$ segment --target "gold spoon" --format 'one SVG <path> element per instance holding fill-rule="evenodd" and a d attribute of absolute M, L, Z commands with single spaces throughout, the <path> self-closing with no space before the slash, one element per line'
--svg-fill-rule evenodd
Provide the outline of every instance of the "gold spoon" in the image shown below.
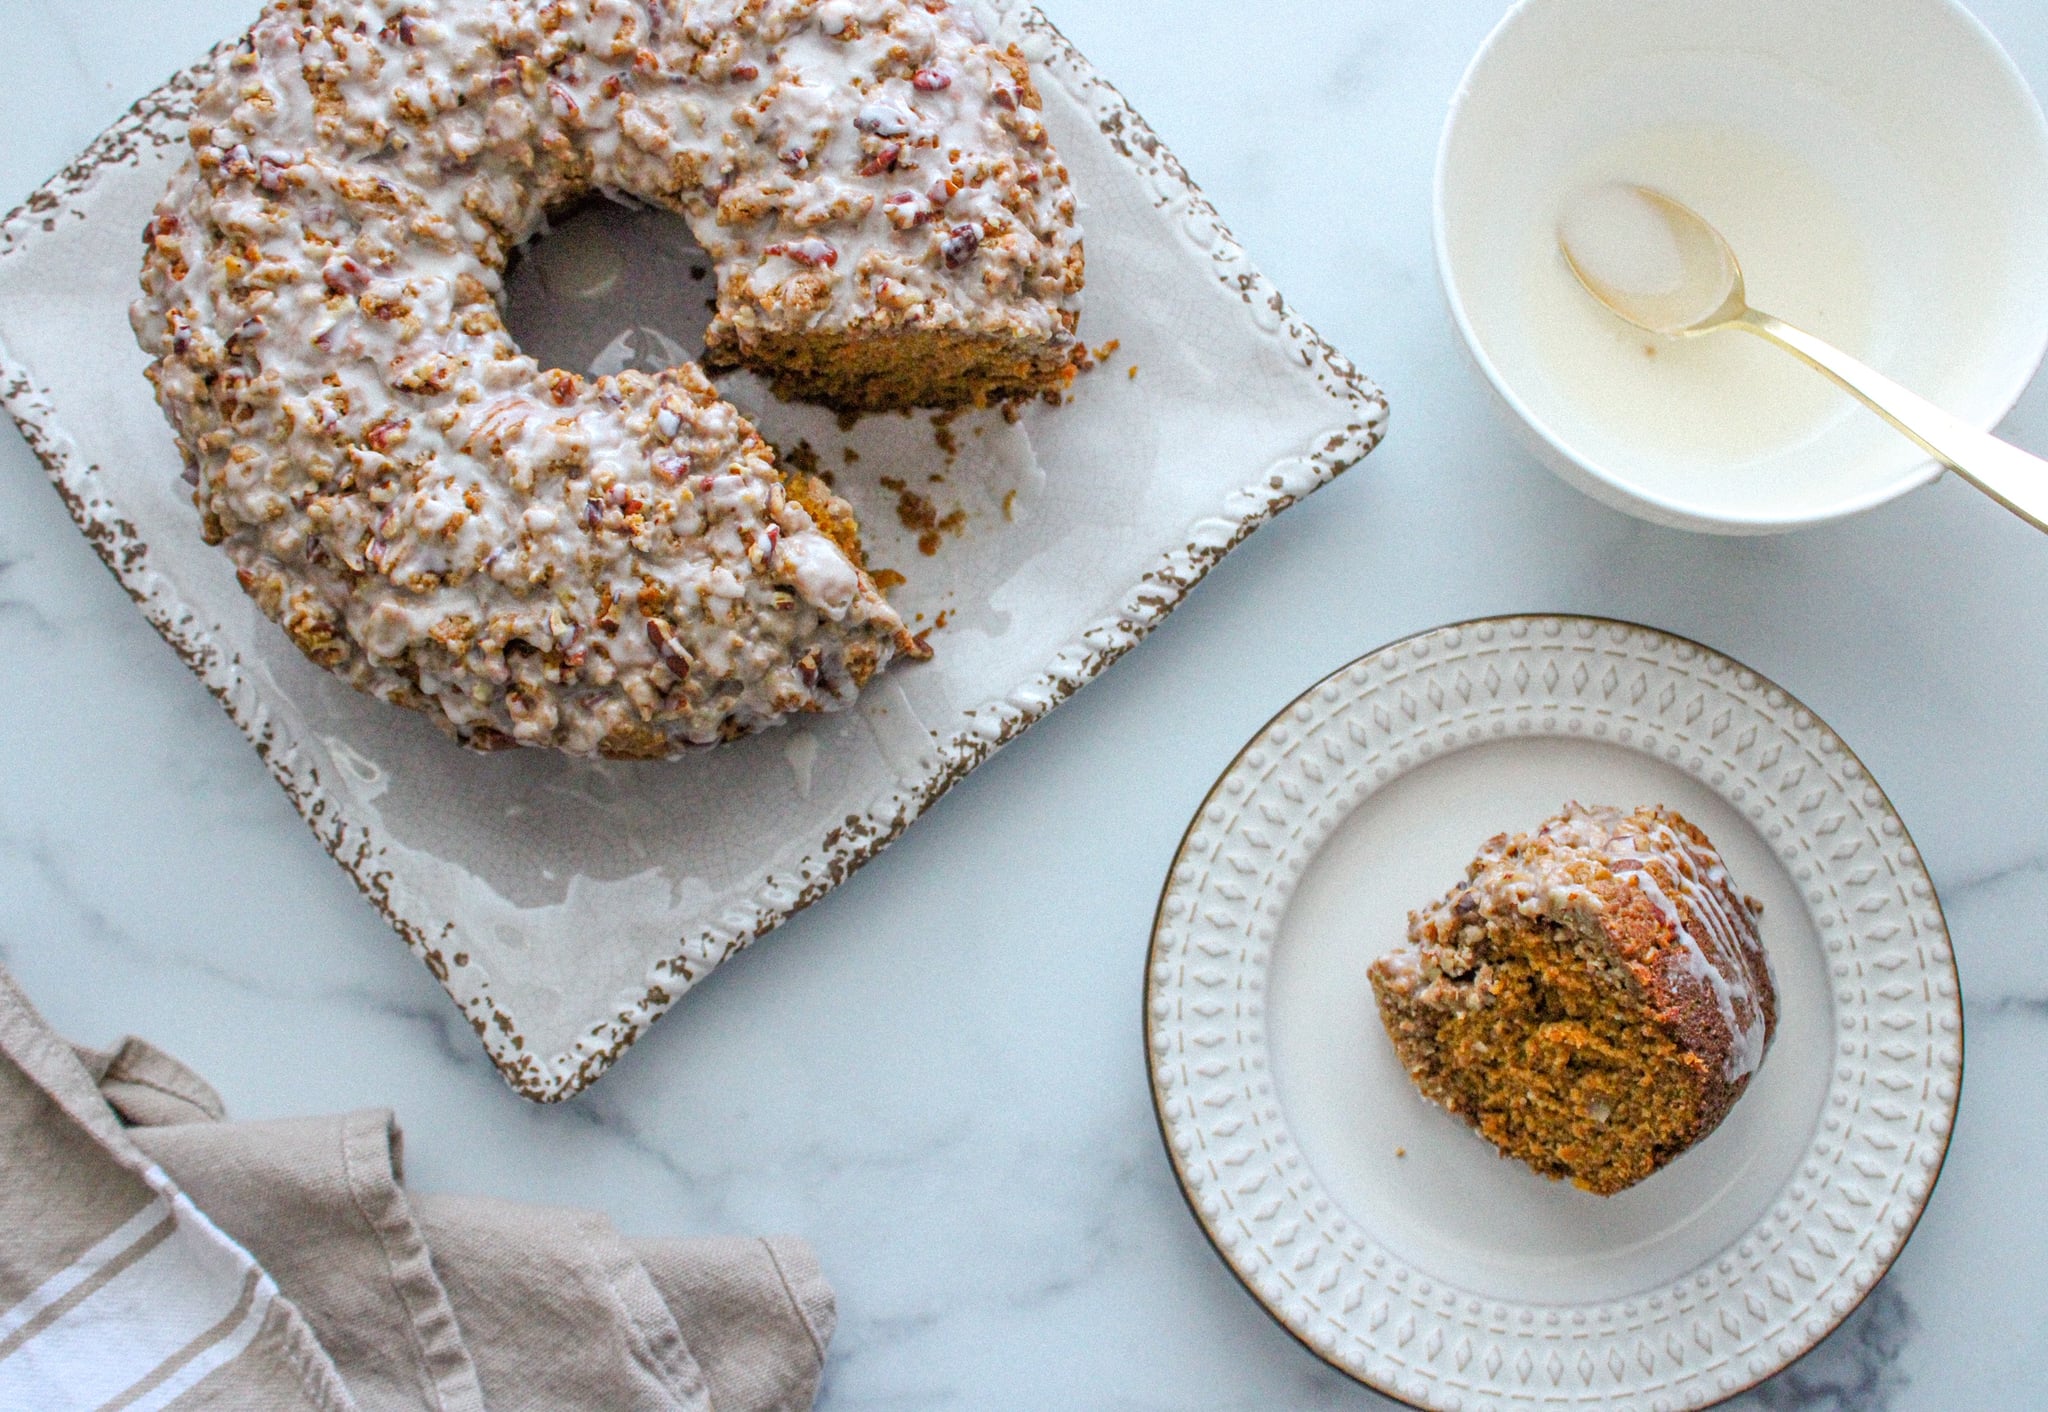
<path fill-rule="evenodd" d="M 1569 200 L 1558 225 L 1558 242 L 1568 266 L 1592 296 L 1618 317 L 1648 332 L 1674 337 L 1691 337 L 1728 328 L 1741 328 L 1786 348 L 1864 402 L 1929 454 L 2034 526 L 2048 531 L 2048 463 L 1964 422 L 1822 340 L 1748 305 L 1741 267 L 1724 237 L 1695 212 L 1662 193 L 1638 185 L 1614 183 L 1590 188 Z"/>

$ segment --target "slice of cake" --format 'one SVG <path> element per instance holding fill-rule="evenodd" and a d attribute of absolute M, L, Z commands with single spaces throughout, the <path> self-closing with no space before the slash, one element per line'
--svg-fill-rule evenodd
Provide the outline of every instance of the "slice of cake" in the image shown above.
<path fill-rule="evenodd" d="M 1383 1023 L 1413 1081 L 1426 1097 L 1464 1119 L 1499 1149 L 1545 1175 L 1604 1196 L 1625 1189 L 1668 1163 L 1717 1127 L 1762 1062 L 1777 1023 L 1775 992 L 1756 922 L 1762 905 L 1735 890 L 1718 853 L 1703 832 L 1663 806 L 1630 811 L 1573 804 L 1529 834 L 1495 837 L 1482 848 L 1461 885 L 1410 918 L 1406 946 L 1374 962 L 1368 971 Z"/>

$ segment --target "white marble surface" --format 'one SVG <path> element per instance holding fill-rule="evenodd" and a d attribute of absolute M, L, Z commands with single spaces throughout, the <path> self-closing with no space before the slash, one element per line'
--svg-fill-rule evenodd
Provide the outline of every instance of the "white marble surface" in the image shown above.
<path fill-rule="evenodd" d="M 1391 391 L 1395 429 L 1372 460 L 1243 547 L 1146 646 L 966 782 L 855 881 L 705 984 L 584 1099 L 543 1110 L 506 1090 L 439 989 L 321 851 L 231 724 L 134 611 L 72 526 L 18 437 L 0 436 L 0 956 L 58 1027 L 89 1043 L 141 1031 L 197 1065 L 245 1118 L 388 1104 L 402 1117 L 416 1185 L 602 1208 L 632 1232 L 797 1231 L 814 1240 L 842 1301 L 823 1408 L 1343 1409 L 1387 1405 L 1319 1364 L 1264 1318 L 1211 1253 L 1181 1203 L 1153 1128 L 1137 1022 L 1143 955 L 1159 880 L 1190 811 L 1244 738 L 1305 683 L 1392 636 L 1478 613 L 1559 608 L 1632 617 L 1710 642 L 1787 685 L 1836 725 L 1889 790 L 1943 889 L 1967 995 L 1967 1079 L 1949 1167 L 1895 1274 L 1821 1350 L 1749 1398 L 1755 1407 L 1828 1409 L 1991 1408 L 2048 1405 L 2048 1223 L 2048 959 L 2037 921 L 2048 909 L 2048 542 L 1965 487 L 1945 482 L 1850 524 L 1765 540 L 1714 540 L 1651 528 L 1585 502 L 1514 448 L 1457 351 L 1437 298 L 1428 245 L 1428 184 L 1437 128 L 1460 70 L 1501 4 L 1271 0 L 1253 33 L 1226 0 L 1047 0 L 1046 8 L 1173 145 L 1265 269 L 1306 315 Z M 149 87 L 251 18 L 250 0 L 0 0 L 0 204 L 21 198 Z M 2048 17 L 2035 0 L 1979 0 L 1977 8 L 2037 86 L 2048 91 Z M 2018 441 L 2048 449 L 2048 385 L 2037 385 L 2006 426 Z"/>

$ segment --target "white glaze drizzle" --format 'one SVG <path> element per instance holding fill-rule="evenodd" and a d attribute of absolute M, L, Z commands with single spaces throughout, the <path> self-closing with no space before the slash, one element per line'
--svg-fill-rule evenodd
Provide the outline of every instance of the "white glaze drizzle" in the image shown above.
<path fill-rule="evenodd" d="M 1575 854 L 1593 859 L 1646 898 L 1670 927 L 1692 976 L 1709 988 L 1732 1039 L 1723 1072 L 1731 1083 L 1756 1071 L 1763 1059 L 1770 1035 L 1759 996 L 1768 979 L 1768 961 L 1751 915 L 1734 893 L 1718 852 L 1696 843 L 1653 814 L 1572 804 L 1536 832 L 1552 848 L 1523 851 L 1514 864 L 1527 872 L 1535 885 L 1520 905 L 1526 915 L 1552 914 L 1569 907 L 1600 913 L 1605 904 L 1568 872 Z M 1669 889 L 1651 868 L 1660 864 L 1669 880 Z"/>

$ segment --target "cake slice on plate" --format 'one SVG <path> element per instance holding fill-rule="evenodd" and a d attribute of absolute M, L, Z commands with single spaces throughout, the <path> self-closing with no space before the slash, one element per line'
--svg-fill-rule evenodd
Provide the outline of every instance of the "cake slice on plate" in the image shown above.
<path fill-rule="evenodd" d="M 1709 838 L 1675 812 L 1660 806 L 1623 810 L 1572 804 L 1528 834 L 1496 837 L 1483 847 L 1458 886 L 1410 918 L 1406 945 L 1372 963 L 1369 973 L 1383 1023 L 1407 1071 L 1423 1095 L 1464 1119 L 1505 1154 L 1548 1176 L 1606 1196 L 1642 1180 L 1713 1131 L 1744 1091 L 1775 1034 L 1777 1000 L 1757 924 L 1761 905 L 1737 891 Z"/>

